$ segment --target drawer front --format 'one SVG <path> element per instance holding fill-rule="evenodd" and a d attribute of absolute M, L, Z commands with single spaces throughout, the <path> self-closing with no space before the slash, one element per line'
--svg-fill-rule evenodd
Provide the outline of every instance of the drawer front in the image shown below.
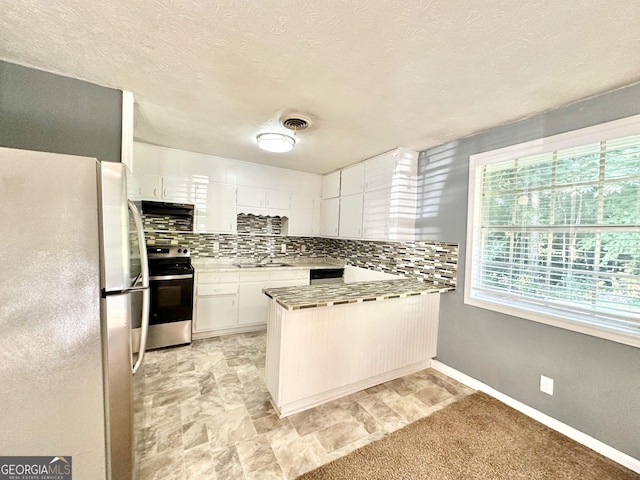
<path fill-rule="evenodd" d="M 254 272 L 255 271 L 247 272 L 240 272 L 240 282 L 244 283 L 249 282 L 264 282 L 266 286 L 270 276 L 270 272 L 262 270 L 264 271 L 260 271 Z"/>
<path fill-rule="evenodd" d="M 309 270 L 294 270 L 292 271 L 283 270 L 279 271 L 272 271 L 270 279 L 271 281 L 292 280 L 308 280 L 309 276 Z"/>
<path fill-rule="evenodd" d="M 227 283 L 233 282 L 237 282 L 239 279 L 239 274 L 236 272 L 221 272 L 219 273 L 200 273 L 196 275 L 196 282 L 199 284 Z"/>
<path fill-rule="evenodd" d="M 236 294 L 238 290 L 238 283 L 230 284 L 223 284 L 207 284 L 203 285 L 198 283 L 196 293 L 197 296 L 220 295 Z"/>

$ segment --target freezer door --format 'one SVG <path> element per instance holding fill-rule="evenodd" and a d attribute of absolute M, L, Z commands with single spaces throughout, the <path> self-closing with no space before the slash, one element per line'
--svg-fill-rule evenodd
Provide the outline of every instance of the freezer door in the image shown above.
<path fill-rule="evenodd" d="M 126 183 L 126 168 L 124 164 L 109 162 L 104 162 L 99 165 L 100 179 L 100 195 L 102 250 L 102 279 L 104 292 L 119 292 L 129 289 L 131 285 L 131 265 L 130 260 L 131 256 L 130 225 Z"/>

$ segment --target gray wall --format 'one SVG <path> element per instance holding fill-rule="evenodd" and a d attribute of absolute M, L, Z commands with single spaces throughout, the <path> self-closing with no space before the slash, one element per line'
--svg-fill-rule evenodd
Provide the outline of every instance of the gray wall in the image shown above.
<path fill-rule="evenodd" d="M 120 162 L 121 156 L 122 106 L 122 91 L 103 87 L 82 81 L 0 61 L 0 146 L 23 149 L 88 156 L 104 160 Z"/>
<path fill-rule="evenodd" d="M 469 155 L 572 130 L 640 113 L 640 84 L 581 101 L 570 106 L 497 128 L 420 153 L 421 206 L 418 227 L 421 239 L 460 243 L 460 264 L 458 270 L 458 291 L 442 294 L 438 352 L 438 360 L 633 457 L 640 459 L 640 349 L 463 304 L 463 292 L 465 269 L 468 178 Z M 554 397 L 539 392 L 539 378 L 541 373 L 554 379 Z"/>

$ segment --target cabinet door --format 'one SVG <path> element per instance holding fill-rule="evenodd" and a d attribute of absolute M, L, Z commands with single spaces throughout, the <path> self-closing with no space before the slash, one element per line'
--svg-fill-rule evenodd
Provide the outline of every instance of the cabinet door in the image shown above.
<path fill-rule="evenodd" d="M 159 175 L 142 173 L 136 173 L 135 176 L 138 189 L 138 196 L 140 199 L 151 200 L 160 200 L 162 196 L 161 178 Z"/>
<path fill-rule="evenodd" d="M 237 205 L 246 206 L 250 206 L 264 208 L 265 206 L 265 189 L 261 188 L 239 185 L 237 191 Z"/>
<path fill-rule="evenodd" d="M 363 194 L 354 194 L 356 195 L 342 196 L 340 200 L 339 227 L 339 234 L 340 238 L 362 238 L 363 206 Z"/>
<path fill-rule="evenodd" d="M 391 189 L 384 189 L 364 193 L 362 226 L 363 230 L 363 237 L 366 239 L 379 240 L 389 240 Z"/>
<path fill-rule="evenodd" d="M 334 198 L 340 196 L 340 170 L 332 173 L 322 176 L 321 193 L 322 199 Z"/>
<path fill-rule="evenodd" d="M 141 189 L 138 182 L 136 177 L 131 170 L 127 169 L 126 177 L 127 181 L 127 186 L 128 198 L 131 200 L 141 200 Z"/>
<path fill-rule="evenodd" d="M 322 236 L 333 237 L 338 237 L 339 221 L 339 216 L 340 198 L 332 198 L 330 199 L 322 200 L 321 209 L 321 218 L 320 233 Z"/>
<path fill-rule="evenodd" d="M 371 191 L 383 188 L 387 188 L 392 186 L 394 175 L 394 170 L 397 153 L 395 150 L 372 158 L 364 162 L 364 181 L 365 191 Z"/>
<path fill-rule="evenodd" d="M 168 201 L 180 203 L 194 203 L 194 193 L 191 179 L 187 176 L 162 176 L 162 199 Z"/>
<path fill-rule="evenodd" d="M 291 204 L 291 209 L 289 217 L 288 230 L 288 235 L 302 236 L 303 235 L 312 235 L 315 233 L 314 228 L 314 208 L 315 206 L 314 197 L 310 195 L 296 193 L 292 195 Z"/>
<path fill-rule="evenodd" d="M 221 288 L 219 293 L 207 295 L 197 295 L 195 305 L 194 333 L 204 332 L 217 329 L 233 327 L 237 325 L 238 313 L 238 303 L 237 284 L 235 285 L 230 285 L 227 289 Z M 223 284 L 217 287 L 224 287 Z"/>
<path fill-rule="evenodd" d="M 202 233 L 237 233 L 236 202 L 236 187 L 232 185 L 216 183 L 208 183 L 206 186 L 206 193 L 200 193 L 204 187 L 203 183 L 198 185 L 198 199 L 196 199 L 195 226 L 194 231 Z M 200 195 L 205 196 L 204 200 Z"/>
<path fill-rule="evenodd" d="M 364 164 L 360 163 L 341 170 L 341 184 L 340 191 L 342 196 L 351 195 L 363 192 L 364 174 Z"/>
<path fill-rule="evenodd" d="M 240 306 L 238 320 L 238 325 L 263 324 L 267 322 L 268 308 L 268 297 L 261 291 L 268 285 L 268 279 L 261 282 L 240 283 L 239 288 L 239 302 Z"/>
<path fill-rule="evenodd" d="M 309 285 L 309 270 L 286 271 L 272 271 L 269 286 L 274 288 L 281 287 Z"/>
<path fill-rule="evenodd" d="M 265 190 L 265 206 L 270 209 L 274 209 L 289 210 L 291 207 L 291 196 L 289 192 L 274 190 Z"/>

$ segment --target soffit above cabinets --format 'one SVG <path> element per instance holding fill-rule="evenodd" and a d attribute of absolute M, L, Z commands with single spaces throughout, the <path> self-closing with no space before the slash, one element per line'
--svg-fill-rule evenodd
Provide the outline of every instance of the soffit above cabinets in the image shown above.
<path fill-rule="evenodd" d="M 0 21 L 0 59 L 133 92 L 136 99 L 135 137 L 142 141 L 185 150 L 317 173 L 329 172 L 401 146 L 418 151 L 640 80 L 638 65 L 640 2 L 629 0 L 559 2 L 548 0 L 532 0 L 527 2 L 411 1 L 302 2 L 291 0 L 201 2 L 54 0 L 44 2 L 4 1 Z M 256 147 L 256 134 L 265 131 L 283 131 L 278 119 L 294 111 L 311 119 L 311 127 L 296 134 L 295 150 L 286 154 L 265 153 Z"/>

